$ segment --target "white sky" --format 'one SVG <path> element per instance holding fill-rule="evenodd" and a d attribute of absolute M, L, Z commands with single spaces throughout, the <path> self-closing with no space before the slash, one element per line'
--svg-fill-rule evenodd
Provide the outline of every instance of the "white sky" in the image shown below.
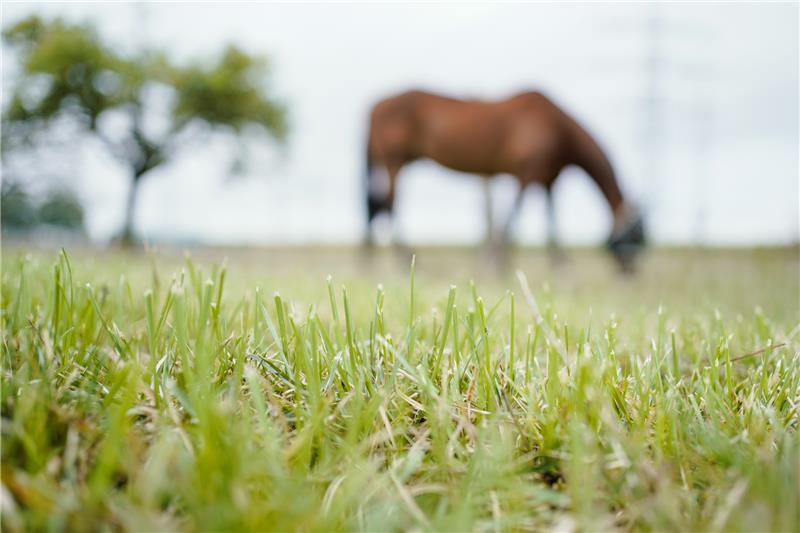
<path fill-rule="evenodd" d="M 228 140 L 205 140 L 186 148 L 180 157 L 146 177 L 140 190 L 137 228 L 144 236 L 171 240 L 240 243 L 293 242 L 356 242 L 363 228 L 362 174 L 366 113 L 377 98 L 416 86 L 459 96 L 498 98 L 532 87 L 546 92 L 595 134 L 616 166 L 624 191 L 647 210 L 653 239 L 659 242 L 737 244 L 790 242 L 800 238 L 798 126 L 798 4 L 562 4 L 174 4 L 45 4 L 5 2 L 2 8 L 4 26 L 32 13 L 93 21 L 105 37 L 126 48 L 150 45 L 165 49 L 180 61 L 211 57 L 228 41 L 272 58 L 272 88 L 290 105 L 292 133 L 284 154 L 266 146 L 252 146 L 246 176 L 228 179 L 236 145 Z M 477 242 L 484 232 L 480 180 L 420 161 L 401 174 L 396 219 L 400 236 L 414 242 Z M 94 146 L 87 146 L 64 163 L 81 180 L 91 236 L 103 240 L 118 230 L 128 182 L 125 171 Z M 608 233 L 609 217 L 601 195 L 579 170 L 565 171 L 556 188 L 561 239 L 573 243 L 598 242 Z M 645 22 L 654 12 L 660 21 L 657 129 L 660 138 L 652 166 L 645 150 L 648 37 Z M 543 202 L 539 191 L 528 194 L 516 236 L 521 242 L 541 242 L 544 237 Z M 499 217 L 514 193 L 513 181 L 500 178 L 492 187 Z M 14 72 L 5 53 L 4 72 Z M 4 91 L 14 75 L 3 74 Z"/>

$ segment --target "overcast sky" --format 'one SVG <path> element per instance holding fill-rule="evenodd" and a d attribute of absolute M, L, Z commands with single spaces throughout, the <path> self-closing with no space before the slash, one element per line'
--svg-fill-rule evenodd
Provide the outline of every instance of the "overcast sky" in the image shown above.
<path fill-rule="evenodd" d="M 797 241 L 800 234 L 798 148 L 798 3 L 709 4 L 677 3 L 658 4 L 309 4 L 45 4 L 4 2 L 3 26 L 32 13 L 94 22 L 104 36 L 128 50 L 143 46 L 162 47 L 182 62 L 214 56 L 226 42 L 234 42 L 250 52 L 269 55 L 273 69 L 271 87 L 290 107 L 292 131 L 286 151 L 277 151 L 266 142 L 251 147 L 245 176 L 230 180 L 231 162 L 238 150 L 229 140 L 203 141 L 145 179 L 141 186 L 136 224 L 140 234 L 154 238 L 228 243 L 309 242 L 356 242 L 363 228 L 362 161 L 368 109 L 378 98 L 413 87 L 439 91 L 450 95 L 494 99 L 529 89 L 541 89 L 583 123 L 607 149 L 625 191 L 646 209 L 654 241 L 673 243 L 707 242 L 721 244 L 779 243 Z M 396 220 L 400 236 L 414 242 L 478 242 L 484 229 L 480 180 L 421 161 L 405 169 L 400 178 Z M 96 146 L 86 145 L 65 163 L 80 180 L 91 235 L 102 241 L 119 229 L 128 181 L 127 174 Z M 560 236 L 569 243 L 592 243 L 606 238 L 610 219 L 602 197 L 582 171 L 567 170 L 556 185 Z M 530 192 L 516 234 L 521 242 L 541 242 L 544 237 L 543 199 L 538 191 Z M 499 178 L 492 189 L 499 218 L 515 193 L 512 180 Z M 646 94 L 654 81 L 656 90 L 655 118 L 649 118 Z M 4 52 L 4 93 L 13 77 L 13 65 Z M 647 150 L 648 134 L 659 139 L 655 150 Z M 656 57 L 655 81 L 646 67 Z"/>

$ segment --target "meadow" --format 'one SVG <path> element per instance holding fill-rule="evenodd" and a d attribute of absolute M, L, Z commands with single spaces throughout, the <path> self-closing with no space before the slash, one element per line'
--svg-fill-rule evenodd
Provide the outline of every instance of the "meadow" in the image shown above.
<path fill-rule="evenodd" d="M 550 265 L 540 250 L 517 250 L 512 272 L 497 273 L 470 249 L 420 249 L 414 263 L 385 251 L 369 261 L 351 249 L 197 250 L 185 257 L 177 251 L 45 251 L 6 246 L 2 260 L 2 530 L 149 531 L 333 530 L 799 531 L 800 525 L 800 248 L 719 250 L 650 249 L 634 277 L 620 277 L 602 252 L 575 248 L 561 266 Z"/>

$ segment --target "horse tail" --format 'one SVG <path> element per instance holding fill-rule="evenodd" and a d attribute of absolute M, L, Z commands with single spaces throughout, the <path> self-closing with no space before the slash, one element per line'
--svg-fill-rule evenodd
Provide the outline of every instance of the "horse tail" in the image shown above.
<path fill-rule="evenodd" d="M 366 188 L 367 194 L 369 190 L 369 183 L 371 174 L 373 170 L 374 162 L 370 145 L 369 138 L 365 144 L 364 157 L 365 155 L 364 164 L 364 181 Z"/>
<path fill-rule="evenodd" d="M 378 211 L 378 206 L 375 199 L 373 190 L 375 186 L 371 183 L 374 167 L 374 158 L 372 152 L 369 136 L 365 144 L 364 157 L 365 155 L 364 166 L 364 195 L 366 203 L 367 224 L 368 226 L 375 217 Z"/>

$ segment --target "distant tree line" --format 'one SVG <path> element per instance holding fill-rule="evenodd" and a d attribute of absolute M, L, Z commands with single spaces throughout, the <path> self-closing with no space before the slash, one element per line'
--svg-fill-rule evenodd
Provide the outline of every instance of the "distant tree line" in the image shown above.
<path fill-rule="evenodd" d="M 17 183 L 4 181 L 2 187 L 0 195 L 0 223 L 3 233 L 26 232 L 40 225 L 46 225 L 68 229 L 77 232 L 82 232 L 84 223 L 84 211 L 81 204 L 74 194 L 67 190 L 59 189 L 48 191 L 42 199 L 37 203 L 25 189 Z"/>

